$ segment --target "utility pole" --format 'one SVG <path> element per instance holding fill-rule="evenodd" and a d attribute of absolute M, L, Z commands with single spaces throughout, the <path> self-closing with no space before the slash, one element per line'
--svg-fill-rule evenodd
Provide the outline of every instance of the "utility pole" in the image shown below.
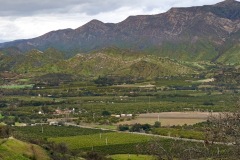
<path fill-rule="evenodd" d="M 107 146 L 108 144 L 108 138 L 106 136 L 105 142 Z"/>
<path fill-rule="evenodd" d="M 149 112 L 150 104 L 150 92 L 148 95 L 148 110 Z"/>
<path fill-rule="evenodd" d="M 41 122 L 41 130 L 43 134 L 43 127 Z"/>
<path fill-rule="evenodd" d="M 148 105 L 148 109 L 150 106 L 150 94 L 148 97 L 149 100 Z"/>

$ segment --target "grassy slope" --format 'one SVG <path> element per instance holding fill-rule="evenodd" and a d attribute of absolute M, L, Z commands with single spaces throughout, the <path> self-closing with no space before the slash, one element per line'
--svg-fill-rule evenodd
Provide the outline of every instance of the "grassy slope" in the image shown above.
<path fill-rule="evenodd" d="M 17 65 L 12 69 L 15 71 L 23 73 L 23 72 L 36 71 L 45 71 L 45 69 L 50 70 L 48 71 L 54 72 L 56 71 L 56 67 L 55 69 L 52 64 L 54 64 L 63 60 L 63 57 L 61 53 L 54 49 L 49 49 L 44 52 L 39 51 L 37 50 L 33 50 L 27 53 L 23 56 L 17 61 Z"/>
<path fill-rule="evenodd" d="M 191 73 L 194 71 L 190 67 L 186 66 L 168 58 L 162 58 L 157 56 L 149 55 L 129 50 L 123 50 L 116 48 L 110 48 L 93 52 L 93 53 L 83 55 L 79 54 L 67 60 L 64 60 L 61 55 L 61 54 L 54 50 L 48 50 L 45 52 L 41 52 L 37 50 L 33 50 L 27 53 L 23 56 L 19 58 L 15 58 L 11 57 L 9 61 L 7 56 L 0 61 L 0 67 L 11 68 L 9 69 L 19 73 L 33 73 L 37 74 L 50 73 L 68 73 L 76 75 L 90 76 L 97 77 L 100 75 L 106 75 L 110 74 L 122 76 L 133 76 L 147 78 L 152 78 L 161 76 L 185 74 Z M 11 63 L 13 65 L 7 65 Z"/>
<path fill-rule="evenodd" d="M 122 50 L 115 48 L 109 48 L 111 49 L 106 49 L 94 52 L 90 54 L 84 55 L 78 55 L 68 60 L 63 64 L 56 68 L 61 68 L 62 65 L 66 67 L 62 69 L 67 73 L 75 73 L 83 75 L 92 76 L 96 77 L 100 75 L 112 74 L 117 75 L 123 76 L 130 75 L 139 77 L 150 78 L 166 75 L 170 75 L 185 74 L 192 72 L 191 68 L 180 64 L 176 61 L 171 60 L 167 58 L 161 58 L 157 56 L 146 55 L 144 54 L 126 50 Z"/>
<path fill-rule="evenodd" d="M 185 61 L 195 62 L 196 61 L 210 61 L 215 58 L 218 54 L 218 53 L 213 45 L 207 41 L 203 40 L 200 40 L 196 43 L 181 43 L 175 44 L 169 43 L 167 42 L 162 44 L 161 48 L 157 48 L 147 49 L 146 52 L 151 53 L 153 53 L 162 57 L 167 57 L 178 60 Z"/>
<path fill-rule="evenodd" d="M 46 160 L 50 159 L 44 150 L 40 147 L 36 145 L 23 142 L 13 138 L 8 138 L 10 139 L 0 139 L 0 160 L 11 160 L 15 159 L 20 160 L 29 160 L 34 158 L 37 160 Z"/>
<path fill-rule="evenodd" d="M 225 63 L 230 64 L 239 64 L 240 62 L 240 44 L 237 44 L 235 45 L 229 49 L 222 55 L 221 55 L 217 61 L 217 62 L 221 62 L 227 64 Z"/>

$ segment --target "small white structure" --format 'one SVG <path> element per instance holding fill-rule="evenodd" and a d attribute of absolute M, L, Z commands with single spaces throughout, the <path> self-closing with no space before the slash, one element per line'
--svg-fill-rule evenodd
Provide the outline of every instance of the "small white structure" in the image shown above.
<path fill-rule="evenodd" d="M 124 117 L 126 116 L 126 114 L 122 114 L 119 116 Z"/>
<path fill-rule="evenodd" d="M 75 108 L 73 108 L 72 111 L 73 114 L 75 114 Z"/>
<path fill-rule="evenodd" d="M 48 125 L 58 125 L 58 122 L 54 121 L 52 121 L 48 123 L 50 124 Z"/>
<path fill-rule="evenodd" d="M 134 115 L 132 114 L 122 114 L 119 116 L 124 117 L 132 117 Z"/>
<path fill-rule="evenodd" d="M 132 117 L 132 114 L 127 114 L 126 116 L 128 117 Z"/>

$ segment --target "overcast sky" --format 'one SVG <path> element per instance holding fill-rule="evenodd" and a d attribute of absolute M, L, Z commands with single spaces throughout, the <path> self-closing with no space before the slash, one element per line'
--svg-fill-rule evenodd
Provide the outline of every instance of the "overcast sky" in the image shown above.
<path fill-rule="evenodd" d="M 97 19 L 104 22 L 116 23 L 122 21 L 131 15 L 145 15 L 162 13 L 167 11 L 172 7 L 184 7 L 204 5 L 214 4 L 223 0 L 0 0 L 0 42 L 8 41 L 18 39 L 32 38 L 53 30 L 72 28 L 74 29 L 84 24 L 93 19 Z"/>

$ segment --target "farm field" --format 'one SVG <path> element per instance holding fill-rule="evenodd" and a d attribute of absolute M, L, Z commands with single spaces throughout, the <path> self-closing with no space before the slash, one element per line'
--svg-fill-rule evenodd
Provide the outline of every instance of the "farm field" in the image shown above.
<path fill-rule="evenodd" d="M 61 126 L 56 126 L 42 125 L 44 126 L 37 125 L 39 126 L 34 126 L 18 127 L 14 127 L 13 130 L 14 130 L 13 135 L 16 137 L 20 137 L 24 139 L 45 139 L 59 137 L 67 137 L 81 135 L 89 135 L 102 133 L 109 132 L 111 131 L 103 131 L 99 129 L 90 129 L 77 127 L 67 126 L 69 127 Z"/>
<path fill-rule="evenodd" d="M 46 140 L 49 142 L 54 142 L 58 144 L 65 143 L 71 151 L 94 151 L 112 155 L 113 154 L 134 154 L 138 153 L 136 149 L 136 145 L 146 143 L 153 138 L 151 136 L 135 134 L 131 133 L 123 133 L 104 131 L 97 129 L 91 129 L 75 127 L 57 126 L 44 126 L 43 133 L 41 126 L 29 126 L 25 127 L 13 127 L 14 131 L 13 134 L 15 137 L 27 140 Z M 167 143 L 171 140 L 166 139 L 162 139 L 162 143 Z"/>
<path fill-rule="evenodd" d="M 159 121 L 160 121 L 162 126 L 166 126 L 181 125 L 188 124 L 186 125 L 191 125 L 202 122 L 206 121 L 206 119 L 182 119 L 176 118 L 172 119 L 168 118 L 160 118 Z M 128 121 L 120 122 L 117 124 L 126 124 L 131 125 L 136 123 L 145 124 L 147 123 L 152 125 L 157 121 L 159 120 L 156 118 L 136 118 L 136 119 Z"/>
<path fill-rule="evenodd" d="M 49 141 L 53 141 L 57 143 L 61 143 L 64 142 L 70 149 L 75 150 L 89 150 L 98 151 L 110 154 L 127 153 L 137 153 L 136 148 L 135 148 L 137 144 L 141 144 L 149 141 L 152 137 L 144 135 L 139 135 L 128 133 L 120 133 L 114 132 L 112 133 L 95 134 L 89 135 L 83 135 L 67 137 L 63 137 L 49 138 Z"/>
<path fill-rule="evenodd" d="M 172 128 L 155 128 L 157 129 L 153 129 L 152 132 L 154 134 L 166 136 L 176 137 L 192 139 L 204 140 L 205 136 L 204 132 L 197 131 L 193 130 L 188 130 Z"/>
<path fill-rule="evenodd" d="M 153 113 L 139 114 L 135 119 L 127 121 L 121 122 L 118 123 L 121 124 L 132 124 L 139 123 L 143 124 L 146 123 L 151 124 L 153 125 L 156 121 L 160 121 L 162 126 L 185 125 L 183 124 L 192 125 L 201 122 L 207 121 L 206 120 L 210 117 L 208 116 L 212 116 L 220 114 L 216 112 L 210 113 L 212 112 L 163 112 L 159 113 Z"/>
<path fill-rule="evenodd" d="M 152 156 L 146 155 L 141 155 L 127 154 L 115 154 L 117 155 L 108 156 L 114 160 L 156 160 L 156 158 Z"/>
<path fill-rule="evenodd" d="M 26 85 L 16 85 L 12 84 L 14 85 L 0 85 L 0 90 L 1 88 L 4 89 L 19 89 L 30 88 L 30 89 L 34 86 L 32 84 Z"/>

